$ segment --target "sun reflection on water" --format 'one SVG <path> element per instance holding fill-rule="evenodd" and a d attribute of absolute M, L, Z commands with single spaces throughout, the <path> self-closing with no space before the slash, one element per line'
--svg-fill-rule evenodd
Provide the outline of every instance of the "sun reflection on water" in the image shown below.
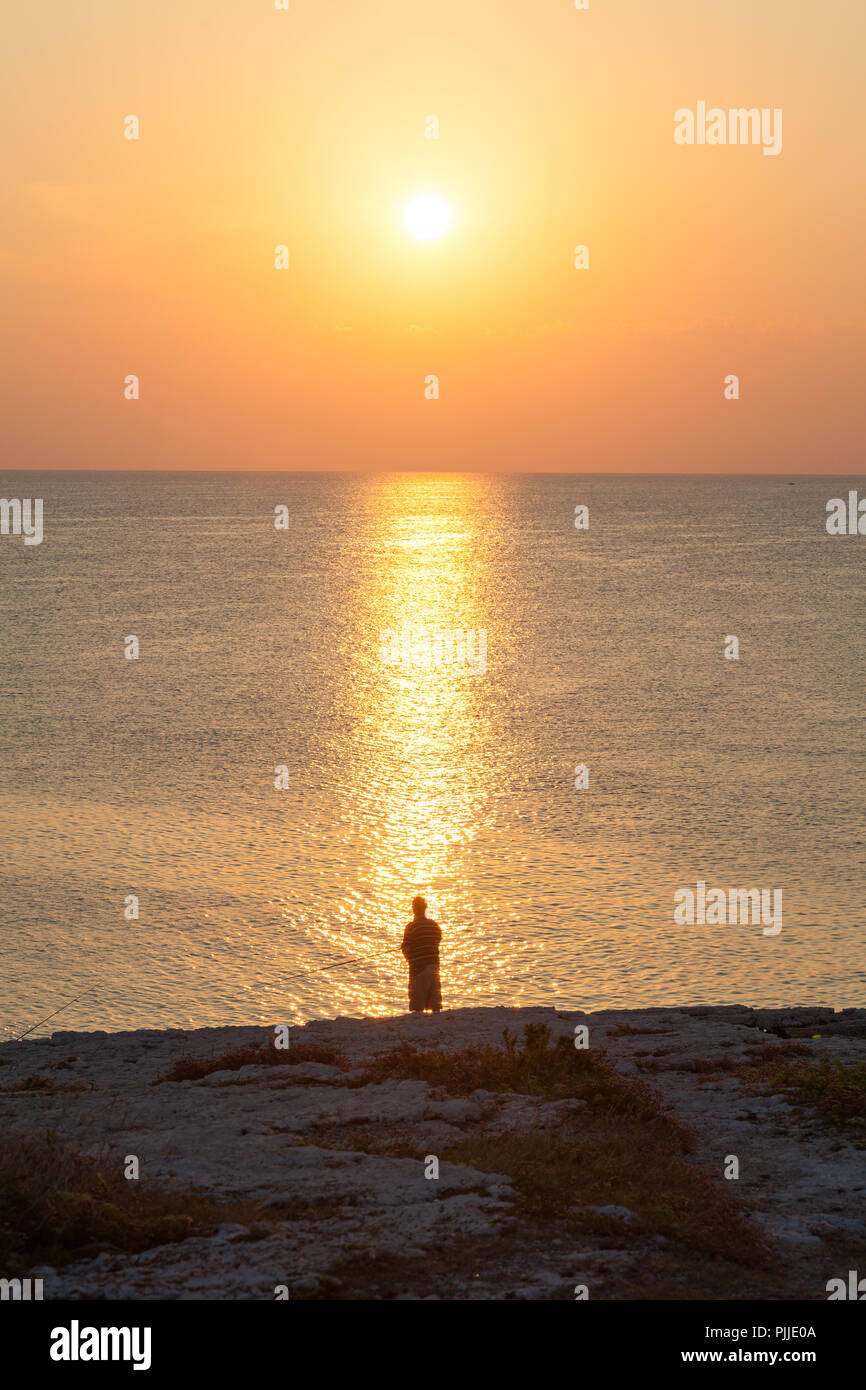
<path fill-rule="evenodd" d="M 325 953 L 350 960 L 333 968 L 333 995 L 338 1011 L 384 1014 L 405 1008 L 405 964 L 398 949 L 413 895 L 422 893 L 443 927 L 442 967 L 444 1005 L 472 994 L 473 983 L 490 980 L 484 927 L 485 905 L 473 896 L 471 854 L 478 833 L 488 828 L 493 814 L 490 780 L 492 734 L 483 674 L 472 674 L 469 662 L 459 665 L 445 649 L 438 664 L 387 664 L 382 657 L 382 633 L 410 627 L 486 634 L 492 617 L 482 601 L 489 592 L 490 548 L 485 537 L 483 479 L 393 476 L 371 480 L 365 524 L 376 530 L 378 563 L 360 576 L 350 650 L 345 653 L 353 684 L 346 776 L 341 814 L 347 882 L 331 923 L 321 928 L 319 943 Z M 511 975 L 500 944 L 496 950 L 500 979 Z"/>

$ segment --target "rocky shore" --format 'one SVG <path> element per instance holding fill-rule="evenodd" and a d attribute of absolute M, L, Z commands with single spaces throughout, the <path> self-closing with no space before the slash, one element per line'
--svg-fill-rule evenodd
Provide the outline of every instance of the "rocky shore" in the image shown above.
<path fill-rule="evenodd" d="M 548 1222 L 534 1247 L 520 1221 L 513 1175 L 439 1157 L 457 1145 L 571 1129 L 579 1136 L 583 1101 L 480 1088 L 466 1095 L 418 1078 L 365 1079 L 375 1057 L 399 1047 L 452 1053 L 486 1044 L 501 1048 L 505 1029 L 520 1037 L 527 1024 L 546 1026 L 553 1041 L 586 1026 L 590 1051 L 602 1052 L 619 1074 L 654 1087 L 661 1109 L 690 1130 L 695 1142 L 689 1161 L 719 1181 L 775 1254 L 788 1296 L 826 1298 L 826 1281 L 848 1272 L 839 1263 L 866 1253 L 866 1153 L 855 1120 L 839 1128 L 793 1093 L 755 1083 L 755 1048 L 794 1046 L 800 1061 L 866 1064 L 866 1011 L 813 1008 L 761 1010 L 732 1006 L 608 1011 L 589 1014 L 541 1009 L 480 1008 L 393 1018 L 340 1018 L 291 1028 L 289 1050 L 297 1055 L 335 1053 L 336 1061 L 253 1062 L 175 1080 L 191 1062 L 212 1062 L 246 1047 L 273 1048 L 275 1030 L 258 1027 L 126 1032 L 56 1032 L 49 1038 L 0 1045 L 0 1124 L 5 1135 L 54 1135 L 74 1149 L 120 1169 L 136 1157 L 139 1183 L 204 1193 L 222 1202 L 259 1204 L 257 1221 L 228 1220 L 184 1240 L 132 1254 L 107 1251 L 62 1267 L 38 1267 L 46 1299 L 218 1299 L 279 1297 L 572 1298 L 580 1285 L 594 1298 L 633 1297 L 634 1269 L 664 1255 L 664 1239 L 625 1204 L 583 1205 L 587 1236 Z M 447 1261 L 450 1249 L 477 1254 L 474 1268 Z M 745 1296 L 755 1290 L 747 1279 L 719 1296 Z M 740 1176 L 726 1183 L 723 1169 L 734 1154 Z M 438 1159 L 438 1178 L 429 1178 L 430 1157 Z M 685 1274 L 681 1297 L 695 1297 Z"/>

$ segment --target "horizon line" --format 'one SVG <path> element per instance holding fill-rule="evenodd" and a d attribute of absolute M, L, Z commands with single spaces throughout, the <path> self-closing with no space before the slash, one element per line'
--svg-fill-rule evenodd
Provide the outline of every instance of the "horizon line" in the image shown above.
<path fill-rule="evenodd" d="M 0 467 L 0 475 L 52 473 L 63 474 L 109 474 L 121 476 L 174 476 L 178 475 L 233 476 L 289 475 L 310 476 L 407 476 L 456 477 L 505 476 L 526 477 L 623 477 L 646 478 L 654 477 L 719 478 L 864 478 L 866 473 L 830 472 L 772 472 L 741 471 L 737 472 L 668 470 L 639 471 L 627 470 L 581 470 L 457 469 L 307 468 L 248 469 L 244 468 L 176 468 L 170 469 L 49 467 L 33 466 L 29 467 Z"/>

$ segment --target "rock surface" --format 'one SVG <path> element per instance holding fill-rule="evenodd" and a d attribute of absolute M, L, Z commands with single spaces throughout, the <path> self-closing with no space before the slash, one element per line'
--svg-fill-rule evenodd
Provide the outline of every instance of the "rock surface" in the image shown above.
<path fill-rule="evenodd" d="M 837 1271 L 824 1241 L 835 1235 L 866 1246 L 865 1152 L 790 1105 L 784 1097 L 749 1094 L 738 1077 L 712 1065 L 743 1062 L 761 1034 L 807 1038 L 816 1056 L 866 1061 L 866 1010 L 795 1009 L 755 1010 L 734 1006 L 571 1013 L 539 1008 L 481 1008 L 395 1018 L 340 1018 L 291 1029 L 291 1041 L 341 1049 L 351 1068 L 309 1061 L 290 1066 L 250 1065 L 185 1081 L 158 1081 L 179 1058 L 211 1057 L 274 1037 L 261 1027 L 103 1033 L 56 1032 L 49 1038 L 0 1045 L 0 1121 L 4 1130 L 43 1135 L 49 1129 L 78 1150 L 122 1166 L 128 1154 L 139 1157 L 141 1182 L 197 1189 L 222 1200 L 256 1200 L 276 1209 L 288 1203 L 303 1219 L 282 1216 L 262 1232 L 231 1221 L 206 1234 L 132 1256 L 105 1254 L 45 1274 L 45 1298 L 272 1298 L 281 1284 L 295 1296 L 339 1296 L 339 1277 L 328 1273 L 345 1253 L 424 1257 L 456 1240 L 506 1232 L 513 1218 L 514 1192 L 508 1177 L 442 1161 L 437 1182 L 425 1178 L 425 1158 L 459 1138 L 545 1126 L 567 1112 L 579 1118 L 580 1103 L 482 1091 L 461 1099 L 412 1079 L 357 1085 L 364 1063 L 402 1043 L 452 1050 L 478 1043 L 500 1044 L 505 1027 L 519 1035 L 527 1023 L 545 1023 L 555 1037 L 587 1024 L 591 1047 L 602 1047 L 623 1075 L 642 1076 L 650 1056 L 652 1084 L 697 1137 L 694 1161 L 720 1172 L 728 1154 L 739 1157 L 741 1186 L 783 1259 L 809 1256 L 814 1266 L 815 1298 Z M 548 1298 L 556 1288 L 593 1278 L 603 1297 L 616 1297 L 617 1272 L 633 1254 L 627 1242 L 634 1214 L 624 1207 L 597 1208 L 621 1226 L 623 1246 L 574 1249 L 557 1239 L 525 1273 L 481 1269 L 465 1298 Z M 387 1156 L 327 1145 L 319 1136 L 342 1126 L 408 1133 L 418 1156 Z"/>

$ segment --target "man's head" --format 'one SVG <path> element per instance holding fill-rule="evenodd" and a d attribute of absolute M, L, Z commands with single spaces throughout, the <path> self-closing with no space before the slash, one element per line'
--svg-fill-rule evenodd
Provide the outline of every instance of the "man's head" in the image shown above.
<path fill-rule="evenodd" d="M 423 918 L 426 912 L 427 903 L 423 896 L 418 895 L 412 900 L 412 907 L 413 913 L 416 918 Z"/>

